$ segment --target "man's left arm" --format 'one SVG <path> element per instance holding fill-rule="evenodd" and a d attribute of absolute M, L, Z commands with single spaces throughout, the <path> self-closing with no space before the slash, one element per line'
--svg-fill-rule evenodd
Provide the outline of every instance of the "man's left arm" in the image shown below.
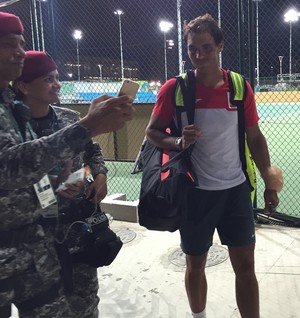
<path fill-rule="evenodd" d="M 278 182 L 273 182 L 277 178 L 276 173 L 274 175 L 274 167 L 272 167 L 270 161 L 270 157 L 266 140 L 259 127 L 257 124 L 250 127 L 246 128 L 247 141 L 251 154 L 264 181 L 265 185 L 264 197 L 265 203 L 265 213 L 271 215 L 279 203 L 278 195 L 277 194 L 281 189 L 278 188 Z"/>

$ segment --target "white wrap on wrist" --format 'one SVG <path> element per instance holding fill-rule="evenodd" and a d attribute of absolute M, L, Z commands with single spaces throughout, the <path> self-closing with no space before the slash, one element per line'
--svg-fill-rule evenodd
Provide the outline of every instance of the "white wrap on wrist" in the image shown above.
<path fill-rule="evenodd" d="M 276 192 L 280 192 L 282 190 L 283 186 L 283 177 L 282 170 L 279 166 L 275 165 L 272 165 L 262 174 L 261 175 L 265 183 L 266 189 L 275 190 Z"/>

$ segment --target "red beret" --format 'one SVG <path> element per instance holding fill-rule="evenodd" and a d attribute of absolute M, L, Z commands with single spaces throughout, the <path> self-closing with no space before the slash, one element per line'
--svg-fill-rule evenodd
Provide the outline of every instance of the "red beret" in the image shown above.
<path fill-rule="evenodd" d="M 0 12 L 0 37 L 2 37 L 9 34 L 22 34 L 24 30 L 23 26 L 19 18 L 15 15 L 8 13 L 4 12 Z"/>
<path fill-rule="evenodd" d="M 22 81 L 28 83 L 57 69 L 57 66 L 53 60 L 46 52 L 38 51 L 27 51 L 25 57 L 24 61 L 24 65 L 21 76 L 16 80 L 18 81 Z"/>

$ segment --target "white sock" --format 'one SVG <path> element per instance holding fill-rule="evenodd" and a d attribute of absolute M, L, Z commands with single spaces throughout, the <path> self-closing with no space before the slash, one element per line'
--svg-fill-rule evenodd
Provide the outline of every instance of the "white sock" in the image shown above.
<path fill-rule="evenodd" d="M 192 317 L 195 318 L 207 318 L 206 314 L 206 310 L 204 309 L 202 312 L 198 313 L 193 313 L 192 311 Z"/>

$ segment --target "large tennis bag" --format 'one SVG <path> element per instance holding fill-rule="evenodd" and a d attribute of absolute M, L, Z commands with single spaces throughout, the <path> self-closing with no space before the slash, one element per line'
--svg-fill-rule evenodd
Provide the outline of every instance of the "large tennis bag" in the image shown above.
<path fill-rule="evenodd" d="M 173 151 L 167 151 L 157 147 L 146 141 L 142 153 L 143 171 L 138 209 L 139 224 L 151 230 L 166 231 L 173 232 L 180 228 L 180 225 L 186 217 L 189 203 L 189 195 L 196 185 L 196 179 L 191 169 L 190 152 L 189 148 L 181 152 Z"/>

